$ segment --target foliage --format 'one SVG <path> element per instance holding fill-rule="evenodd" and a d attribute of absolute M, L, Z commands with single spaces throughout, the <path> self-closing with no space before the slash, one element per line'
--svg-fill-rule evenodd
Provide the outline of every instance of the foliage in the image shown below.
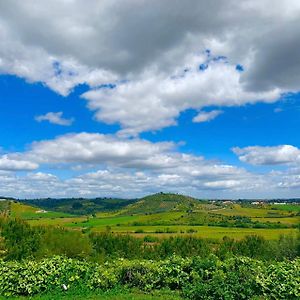
<path fill-rule="evenodd" d="M 31 295 L 54 291 L 65 285 L 69 289 L 89 289 L 93 291 L 104 291 L 114 289 L 118 287 L 129 288 L 136 288 L 140 290 L 149 291 L 164 289 L 168 289 L 181 291 L 184 297 L 191 299 L 251 299 L 255 297 L 264 297 L 268 299 L 298 299 L 300 295 L 300 260 L 267 263 L 253 259 L 242 257 L 234 257 L 222 261 L 212 255 L 205 258 L 198 257 L 184 258 L 173 256 L 167 259 L 158 261 L 144 260 L 125 260 L 121 259 L 101 264 L 62 257 L 54 257 L 36 261 L 26 260 L 21 262 L 11 261 L 0 261 L 0 290 L 3 296 L 24 295 Z"/>
<path fill-rule="evenodd" d="M 1 223 L 1 235 L 3 236 L 5 243 L 5 247 L 7 250 L 7 259 L 16 259 L 18 260 L 35 254 L 39 250 L 39 246 L 41 241 L 42 230 L 39 228 L 33 228 L 27 223 L 22 220 L 16 219 L 5 219 Z"/>
<path fill-rule="evenodd" d="M 217 241 L 199 238 L 192 234 L 184 236 L 174 236 L 159 239 L 149 236 L 145 236 L 145 238 L 137 238 L 127 234 L 115 234 L 109 229 L 104 233 L 96 233 L 85 230 L 80 231 L 76 230 L 68 230 L 61 227 L 39 226 L 31 226 L 23 220 L 5 217 L 0 219 L 1 247 L 4 251 L 3 254 L 7 260 L 20 260 L 26 258 L 38 258 L 47 257 L 55 255 L 64 255 L 70 258 L 76 258 L 105 261 L 117 258 L 136 259 L 151 259 L 160 260 L 175 255 L 183 257 L 188 257 L 195 256 L 206 257 L 212 252 L 222 259 L 224 259 L 234 256 L 246 256 L 252 258 L 267 260 L 272 260 L 295 259 L 300 253 L 300 236 L 283 236 L 278 240 L 266 240 L 260 236 L 250 235 L 240 240 L 236 240 L 225 237 L 222 241 Z"/>
<path fill-rule="evenodd" d="M 27 223 L 20 219 L 13 219 L 5 218 L 0 220 L 0 224 L 1 234 L 4 239 L 4 244 L 6 251 L 5 259 L 10 260 L 19 260 L 30 257 L 34 258 L 56 255 L 65 255 L 72 258 L 80 258 L 88 257 L 91 253 L 92 250 L 91 243 L 88 237 L 77 231 L 72 231 L 57 227 L 32 227 Z"/>
<path fill-rule="evenodd" d="M 82 215 L 91 214 L 101 211 L 105 211 L 116 210 L 120 209 L 136 201 L 135 199 L 126 199 L 108 198 L 96 198 L 92 199 L 78 198 L 66 198 L 56 199 L 52 198 L 40 199 L 31 199 L 19 201 L 24 204 L 28 204 L 39 207 L 43 209 L 59 212 L 74 214 Z"/>
<path fill-rule="evenodd" d="M 159 193 L 150 195 L 140 199 L 137 202 L 127 206 L 124 210 L 124 213 L 129 214 L 150 213 L 154 213 L 170 211 L 185 211 L 190 212 L 194 209 L 200 206 L 200 201 L 194 198 L 187 196 L 177 194 L 169 193 Z"/>

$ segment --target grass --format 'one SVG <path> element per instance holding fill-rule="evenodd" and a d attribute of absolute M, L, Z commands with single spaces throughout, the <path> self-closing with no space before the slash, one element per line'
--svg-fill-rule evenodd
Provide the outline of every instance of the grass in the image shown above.
<path fill-rule="evenodd" d="M 278 204 L 276 205 L 272 205 L 272 208 L 276 210 L 282 210 L 292 212 L 300 212 L 300 205 L 284 204 Z"/>
<path fill-rule="evenodd" d="M 277 211 L 273 210 L 268 206 L 260 208 L 244 207 L 238 204 L 236 204 L 217 210 L 212 212 L 215 213 L 227 216 L 243 216 L 252 218 L 253 217 L 264 217 L 287 216 L 290 214 L 286 211 L 278 210 Z"/>
<path fill-rule="evenodd" d="M 61 291 L 56 291 L 42 295 L 38 295 L 29 297 L 22 297 L 8 298 L 11 299 L 18 299 L 47 300 L 58 300 L 62 299 L 69 300 L 84 300 L 88 299 L 95 300 L 180 300 L 182 299 L 178 293 L 179 292 L 175 292 L 167 290 L 152 291 L 151 294 L 146 294 L 140 291 L 136 290 L 129 290 L 117 289 L 107 292 L 83 290 L 79 290 L 63 292 Z M 0 296 L 0 300 L 9 299 Z"/>
<path fill-rule="evenodd" d="M 277 239 L 281 235 L 294 233 L 297 229 L 267 229 L 269 228 L 262 229 L 244 228 L 190 225 L 192 221 L 197 225 L 197 220 L 200 222 L 204 220 L 214 220 L 214 218 L 222 218 L 222 216 L 213 214 L 210 209 L 209 213 L 204 211 L 196 212 L 191 214 L 184 211 L 179 212 L 175 211 L 150 214 L 130 215 L 117 215 L 115 212 L 111 213 L 100 213 L 95 217 L 88 217 L 84 216 L 80 217 L 64 218 L 45 218 L 29 220 L 30 225 L 55 225 L 67 227 L 74 229 L 88 229 L 95 232 L 104 232 L 108 230 L 115 233 L 128 233 L 138 237 L 142 237 L 149 234 L 160 238 L 172 235 L 184 235 L 188 234 L 190 230 L 197 231 L 192 235 L 203 238 L 216 239 L 221 239 L 225 236 L 240 239 L 248 235 L 257 234 L 267 239 Z M 268 215 L 269 209 L 261 208 L 246 208 L 235 204 L 233 209 L 227 208 L 213 212 L 225 212 L 226 215 L 229 210 L 233 214 L 246 213 L 248 210 L 248 216 L 251 215 L 253 221 L 266 222 L 279 222 L 290 225 L 295 225 L 299 223 L 299 216 L 290 217 L 285 211 L 278 217 L 263 217 Z"/>
<path fill-rule="evenodd" d="M 263 229 L 241 228 L 231 228 L 211 226 L 184 226 L 177 225 L 173 226 L 129 226 L 111 227 L 111 231 L 115 233 L 128 233 L 138 237 L 142 237 L 146 235 L 156 236 L 160 238 L 178 235 L 189 235 L 188 230 L 195 230 L 196 232 L 191 235 L 202 238 L 215 239 L 221 239 L 225 236 L 237 239 L 241 239 L 248 235 L 258 235 L 263 237 L 269 240 L 278 239 L 282 235 L 296 234 L 298 229 Z M 99 227 L 91 229 L 92 231 L 99 232 L 103 232 L 107 230 L 106 227 Z M 138 233 L 134 233 L 137 231 Z M 156 233 L 161 232 L 163 233 Z"/>
<path fill-rule="evenodd" d="M 84 215 L 83 217 L 76 217 L 52 218 L 31 219 L 27 220 L 27 221 L 30 225 L 37 226 L 41 225 L 52 226 L 62 226 L 69 227 L 69 225 L 78 222 L 82 222 L 87 219 Z"/>
<path fill-rule="evenodd" d="M 1 200 L 0 198 L 0 212 L 4 212 L 9 210 L 9 207 L 10 201 L 5 200 Z"/>
<path fill-rule="evenodd" d="M 279 222 L 283 224 L 294 225 L 296 225 L 300 223 L 300 216 L 298 217 L 282 217 L 278 218 L 262 217 L 252 217 L 252 220 L 262 222 L 266 222 L 275 223 Z"/>
<path fill-rule="evenodd" d="M 216 206 L 215 204 L 203 203 L 193 207 L 193 210 L 172 211 L 158 212 L 154 213 L 150 212 L 146 212 L 137 214 L 126 214 L 127 209 L 123 208 L 117 212 L 98 212 L 95 217 L 89 216 L 78 216 L 57 212 L 39 212 L 39 208 L 16 202 L 11 202 L 11 215 L 20 217 L 27 220 L 32 225 L 48 225 L 61 226 L 79 230 L 84 229 L 90 230 L 96 232 L 104 232 L 108 230 L 114 233 L 128 233 L 138 237 L 142 237 L 146 235 L 152 235 L 160 238 L 175 235 L 187 235 L 191 231 L 195 231 L 192 235 L 203 238 L 216 239 L 221 239 L 225 236 L 240 239 L 247 235 L 256 234 L 268 239 L 276 239 L 285 234 L 293 234 L 298 230 L 291 228 L 279 228 L 275 229 L 267 228 L 262 229 L 208 226 L 210 223 L 224 220 L 228 222 L 230 216 L 242 216 L 250 218 L 254 221 L 286 224 L 289 226 L 300 224 L 300 217 L 296 215 L 299 205 L 265 205 L 261 207 L 245 206 L 238 204 Z M 178 195 L 164 194 L 163 196 L 157 194 L 151 197 L 151 207 L 157 203 L 161 206 L 162 202 L 161 198 L 166 198 L 167 205 L 173 205 L 174 199 Z M 144 207 L 150 208 L 143 202 L 137 202 L 128 206 L 130 211 Z M 189 203 L 194 203 L 195 199 L 184 198 L 184 204 Z"/>
<path fill-rule="evenodd" d="M 191 197 L 177 194 L 167 193 L 158 193 L 156 194 L 150 195 L 140 199 L 140 200 L 124 208 L 124 211 L 128 214 L 134 214 L 160 212 L 172 211 L 181 210 L 186 210 L 200 206 L 201 202 Z"/>
<path fill-rule="evenodd" d="M 39 209 L 39 208 L 24 204 L 17 202 L 11 202 L 10 209 L 10 215 L 13 217 L 17 217 L 25 219 L 29 219 L 50 218 L 61 218 L 73 216 L 70 214 L 68 214 L 60 212 L 56 212 L 46 211 Z"/>
<path fill-rule="evenodd" d="M 90 218 L 86 221 L 88 219 L 84 219 L 80 222 L 74 222 L 65 225 L 72 227 L 86 227 L 119 226 L 119 225 L 126 226 L 132 226 L 136 223 L 155 225 L 155 223 L 161 223 L 175 224 L 178 219 L 186 213 L 182 212 L 163 212 L 165 213 L 160 213 L 145 215 L 120 215 L 110 214 L 112 215 L 107 214 L 102 217 Z"/>

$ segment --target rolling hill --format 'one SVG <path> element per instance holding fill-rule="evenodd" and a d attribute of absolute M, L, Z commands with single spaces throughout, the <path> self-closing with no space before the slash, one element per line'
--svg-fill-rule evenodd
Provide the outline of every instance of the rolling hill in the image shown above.
<path fill-rule="evenodd" d="M 96 213 L 102 211 L 113 211 L 121 209 L 126 206 L 135 202 L 137 200 L 133 199 L 103 198 L 85 199 L 87 198 L 57 198 L 59 199 L 51 198 L 47 198 L 43 199 L 32 199 L 19 201 L 24 204 L 28 204 L 49 211 L 66 213 L 76 215 L 87 215 Z"/>
<path fill-rule="evenodd" d="M 197 208 L 200 204 L 199 200 L 191 197 L 177 194 L 169 193 L 158 193 L 156 194 L 150 195 L 140 199 L 136 202 L 127 206 L 123 210 L 123 214 L 136 214 L 155 213 L 171 211 L 188 211 Z"/>
<path fill-rule="evenodd" d="M 100 198 L 91 199 L 79 198 L 67 198 L 57 199 L 51 198 L 39 199 L 19 200 L 18 203 L 31 206 L 36 210 L 37 209 L 75 215 L 90 215 L 99 212 L 109 212 L 114 211 L 121 215 L 140 214 L 146 214 L 173 211 L 190 211 L 199 208 L 201 203 L 197 199 L 187 196 L 170 193 L 158 193 L 138 199 Z"/>

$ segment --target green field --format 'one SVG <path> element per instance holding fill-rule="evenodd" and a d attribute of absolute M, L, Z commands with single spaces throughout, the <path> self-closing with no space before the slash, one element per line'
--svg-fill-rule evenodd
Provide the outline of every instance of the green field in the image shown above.
<path fill-rule="evenodd" d="M 61 212 L 59 212 L 47 211 L 42 209 L 21 203 L 13 201 L 12 201 L 10 205 L 10 215 L 13 217 L 18 217 L 24 219 L 38 219 L 43 218 L 47 219 L 52 218 L 63 218 L 72 216 L 73 215 Z"/>
<path fill-rule="evenodd" d="M 146 235 L 156 236 L 160 238 L 179 235 L 192 235 L 200 238 L 221 239 L 225 236 L 232 237 L 230 238 L 240 239 L 248 235 L 258 235 L 263 237 L 266 239 L 278 239 L 282 235 L 287 235 L 291 234 L 293 235 L 297 233 L 297 229 L 263 229 L 241 228 L 228 228 L 212 226 L 175 226 L 161 227 L 163 226 L 144 226 L 112 227 L 111 231 L 115 233 L 128 233 L 138 237 L 143 237 Z M 93 231 L 98 232 L 102 232 L 107 231 L 105 227 L 98 227 L 93 229 Z M 195 231 L 194 233 L 188 233 L 189 229 Z M 142 230 L 142 234 L 138 232 Z"/>
<path fill-rule="evenodd" d="M 288 216 L 290 215 L 288 211 L 284 209 L 279 209 L 275 210 L 271 208 L 273 207 L 269 205 L 264 206 L 260 208 L 252 207 L 242 206 L 239 204 L 233 204 L 215 211 L 214 212 L 222 215 L 229 216 L 237 216 L 256 217 L 272 217 L 274 218 Z"/>
<path fill-rule="evenodd" d="M 275 205 L 272 205 L 272 208 L 276 210 L 279 210 L 293 212 L 300 212 L 300 205 L 296 205 L 284 204 L 279 204 Z"/>
<path fill-rule="evenodd" d="M 85 230 L 95 232 L 108 232 L 125 234 L 127 233 L 139 237 L 147 235 L 156 236 L 160 238 L 177 235 L 186 235 L 191 234 L 198 237 L 212 239 L 221 239 L 225 236 L 240 239 L 248 235 L 259 235 L 267 239 L 277 239 L 282 235 L 297 233 L 296 227 L 300 222 L 299 209 L 300 205 L 272 205 L 268 204 L 257 206 L 239 203 L 231 203 L 227 204 L 204 201 L 199 201 L 193 198 L 175 194 L 156 194 L 141 199 L 124 207 L 118 202 L 120 210 L 100 211 L 94 214 L 80 215 L 71 214 L 61 211 L 50 211 L 15 201 L 10 201 L 10 216 L 25 219 L 33 226 L 42 225 L 60 226 L 75 230 Z M 255 227 L 256 223 L 262 226 Z M 108 200 L 105 205 L 109 205 Z"/>

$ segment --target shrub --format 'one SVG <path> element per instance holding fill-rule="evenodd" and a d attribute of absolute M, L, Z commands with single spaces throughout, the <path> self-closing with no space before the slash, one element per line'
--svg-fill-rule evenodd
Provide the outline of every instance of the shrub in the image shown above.
<path fill-rule="evenodd" d="M 135 288 L 146 291 L 165 288 L 182 291 L 185 297 L 191 299 L 252 299 L 256 297 L 260 299 L 300 299 L 300 260 L 276 262 L 269 264 L 249 258 L 235 257 L 221 261 L 215 256 L 211 255 L 205 258 L 198 257 L 184 258 L 173 256 L 165 260 L 156 261 L 146 260 L 128 260 L 120 259 L 108 263 L 100 264 L 62 257 L 53 257 L 38 261 L 24 260 L 20 262 L 0 260 L 0 296 L 6 296 L 31 295 L 54 291 L 61 288 L 64 283 L 68 289 L 99 290 L 105 291 L 116 288 L 117 286 Z"/>

